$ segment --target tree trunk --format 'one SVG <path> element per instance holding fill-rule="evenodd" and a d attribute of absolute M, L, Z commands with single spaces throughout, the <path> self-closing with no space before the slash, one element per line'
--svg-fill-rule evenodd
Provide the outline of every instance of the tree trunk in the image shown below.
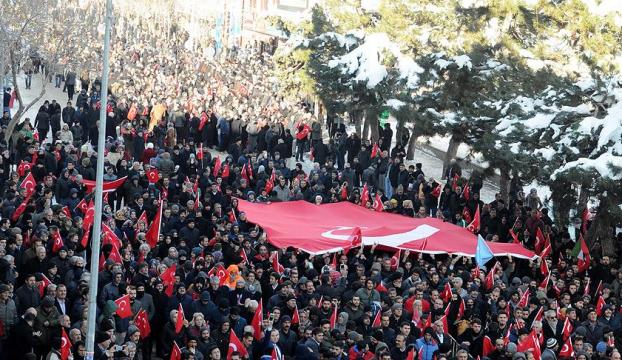
<path fill-rule="evenodd" d="M 363 120 L 363 127 L 361 139 L 364 140 L 369 139 L 369 133 L 370 123 L 368 115 L 369 111 L 370 110 L 366 110 L 364 111 Z"/>
<path fill-rule="evenodd" d="M 507 166 L 504 165 L 499 167 L 500 173 L 500 178 L 499 183 L 500 191 L 500 195 L 502 199 L 507 202 L 509 198 L 508 196 L 509 194 L 510 172 Z"/>
<path fill-rule="evenodd" d="M 600 247 L 602 251 L 601 255 L 608 255 L 610 256 L 616 254 L 616 238 L 613 229 L 614 225 L 612 222 L 612 218 L 609 214 L 610 209 L 618 204 L 612 203 L 611 198 L 607 196 L 601 196 L 597 212 L 591 224 L 588 232 L 586 241 L 590 250 L 595 250 Z M 593 254 L 597 253 L 596 250 Z"/>
<path fill-rule="evenodd" d="M 369 111 L 368 114 L 369 123 L 370 131 L 370 136 L 372 140 L 372 142 L 377 142 L 379 138 L 379 125 L 378 112 L 376 111 Z"/>
<path fill-rule="evenodd" d="M 362 111 L 358 110 L 354 110 L 351 115 L 354 121 L 355 130 L 358 137 L 361 138 L 362 134 L 362 128 L 363 124 L 362 117 Z"/>
<path fill-rule="evenodd" d="M 409 139 L 406 156 L 407 160 L 414 160 L 415 151 L 416 147 L 416 142 L 418 137 L 414 131 L 414 128 L 413 131 Z"/>
<path fill-rule="evenodd" d="M 402 136 L 405 130 L 405 119 L 404 119 L 400 117 L 397 119 L 398 121 L 395 137 L 396 139 L 396 144 L 397 144 L 401 143 L 402 139 Z M 405 145 L 407 144 L 402 144 Z"/>
<path fill-rule="evenodd" d="M 460 142 L 456 140 L 456 138 L 453 134 L 450 139 L 448 148 L 443 163 L 443 173 L 442 178 L 444 178 L 447 171 L 449 167 L 450 161 L 456 157 L 458 149 Z"/>

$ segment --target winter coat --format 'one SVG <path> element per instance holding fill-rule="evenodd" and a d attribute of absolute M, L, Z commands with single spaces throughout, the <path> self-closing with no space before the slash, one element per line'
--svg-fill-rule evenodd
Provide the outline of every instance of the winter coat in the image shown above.
<path fill-rule="evenodd" d="M 3 329 L 0 329 L 0 332 L 8 336 L 10 330 L 16 323 L 18 319 L 17 314 L 17 309 L 14 301 L 10 298 L 5 302 L 0 301 L 0 326 L 3 326 Z"/>

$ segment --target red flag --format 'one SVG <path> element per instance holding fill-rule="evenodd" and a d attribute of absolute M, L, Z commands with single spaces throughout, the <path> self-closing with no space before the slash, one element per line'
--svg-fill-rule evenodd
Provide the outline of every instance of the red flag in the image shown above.
<path fill-rule="evenodd" d="M 348 199 L 348 190 L 346 185 L 343 185 L 341 189 L 341 200 L 344 201 Z"/>
<path fill-rule="evenodd" d="M 548 284 L 550 280 L 550 274 L 547 274 L 547 275 L 539 285 L 538 287 L 539 289 L 543 289 L 545 292 L 548 287 Z"/>
<path fill-rule="evenodd" d="M 333 270 L 337 270 L 337 262 L 338 264 L 337 258 L 337 254 L 336 251 L 333 255 L 330 266 Z"/>
<path fill-rule="evenodd" d="M 479 232 L 480 228 L 480 212 L 479 205 L 477 205 L 475 213 L 472 222 L 465 228 L 470 231 L 474 233 L 475 233 Z"/>
<path fill-rule="evenodd" d="M 228 178 L 230 175 L 230 168 L 228 163 L 227 162 L 224 166 L 221 176 L 224 179 Z"/>
<path fill-rule="evenodd" d="M 260 298 L 258 307 L 255 312 L 253 318 L 251 322 L 251 325 L 254 330 L 254 339 L 258 341 L 261 340 L 263 333 L 262 335 L 262 331 L 263 311 L 262 298 Z"/>
<path fill-rule="evenodd" d="M 83 248 L 86 248 L 87 246 L 90 235 L 90 232 L 91 228 L 89 226 L 84 232 L 84 233 L 81 240 L 81 244 Z"/>
<path fill-rule="evenodd" d="M 365 183 L 361 194 L 361 206 L 366 206 L 366 203 L 370 200 L 369 197 L 369 193 L 367 185 L 367 183 Z"/>
<path fill-rule="evenodd" d="M 123 260 L 121 256 L 118 248 L 114 245 L 112 245 L 112 250 L 108 258 L 109 259 L 113 260 L 115 263 L 119 264 L 123 264 Z"/>
<path fill-rule="evenodd" d="M 274 169 L 270 177 L 266 182 L 265 187 L 265 192 L 269 195 L 272 191 L 274 187 L 275 177 L 275 172 Z"/>
<path fill-rule="evenodd" d="M 250 181 L 250 179 L 247 168 L 247 164 L 244 164 L 242 167 L 240 174 L 240 177 L 244 179 L 248 182 Z"/>
<path fill-rule="evenodd" d="M 176 266 L 176 264 L 174 264 L 170 267 L 169 267 L 159 275 L 159 276 L 165 286 L 166 285 L 173 284 L 175 280 Z"/>
<path fill-rule="evenodd" d="M 239 255 L 242 259 L 241 264 L 249 264 L 249 260 L 245 250 L 243 247 L 240 251 Z"/>
<path fill-rule="evenodd" d="M 473 219 L 472 218 L 469 210 L 468 207 L 465 206 L 463 209 L 462 214 L 462 216 L 464 220 L 466 223 L 470 223 Z"/>
<path fill-rule="evenodd" d="M 374 210 L 378 212 L 383 212 L 384 210 L 384 206 L 380 196 L 377 192 L 374 201 Z"/>
<path fill-rule="evenodd" d="M 600 280 L 595 292 L 595 296 L 597 296 L 602 295 L 602 280 Z"/>
<path fill-rule="evenodd" d="M 545 258 L 549 258 L 547 257 L 551 254 L 551 250 L 552 251 L 550 242 L 548 242 L 548 243 L 544 248 L 540 254 L 540 257 L 544 259 Z"/>
<path fill-rule="evenodd" d="M 401 256 L 401 249 L 398 249 L 391 258 L 391 263 L 390 268 L 392 271 L 396 271 L 398 268 L 400 264 Z"/>
<path fill-rule="evenodd" d="M 233 209 L 231 211 L 230 209 L 229 216 L 229 222 L 231 223 L 235 223 L 237 220 L 237 218 Z"/>
<path fill-rule="evenodd" d="M 65 213 L 65 215 L 69 218 L 71 218 L 72 217 L 71 212 L 71 210 L 66 206 L 65 205 L 62 209 L 63 213 Z"/>
<path fill-rule="evenodd" d="M 142 309 L 137 313 L 137 314 L 134 320 L 134 322 L 136 326 L 139 330 L 141 339 L 143 339 L 149 336 L 151 331 L 150 323 L 148 317 L 146 310 Z"/>
<path fill-rule="evenodd" d="M 218 264 L 218 265 L 214 267 L 209 271 L 207 275 L 210 277 L 215 276 L 219 278 L 219 286 L 221 286 L 225 284 L 230 274 L 227 270 L 222 264 Z"/>
<path fill-rule="evenodd" d="M 460 302 L 457 317 L 459 319 L 461 319 L 463 317 L 465 310 L 465 303 L 463 299 L 461 297 Z"/>
<path fill-rule="evenodd" d="M 372 159 L 379 155 L 380 151 L 380 149 L 376 141 L 373 145 L 371 153 L 371 157 Z"/>
<path fill-rule="evenodd" d="M 115 233 L 104 223 L 102 223 L 102 229 L 103 239 L 102 243 L 105 245 L 107 244 L 111 244 L 117 248 L 118 249 L 122 247 L 122 243 L 121 241 Z"/>
<path fill-rule="evenodd" d="M 200 124 L 199 122 L 198 130 L 201 131 L 205 125 L 206 125 L 208 121 L 208 117 L 206 113 L 204 112 L 202 112 L 200 119 Z"/>
<path fill-rule="evenodd" d="M 532 351 L 536 360 L 540 360 L 540 355 L 541 355 L 539 342 L 535 340 L 533 336 L 528 336 L 525 340 L 521 341 L 517 344 L 517 349 L 519 352 L 523 352 Z"/>
<path fill-rule="evenodd" d="M 374 288 L 379 292 L 388 292 L 388 290 L 381 281 L 381 282 L 377 283 L 379 284 Z"/>
<path fill-rule="evenodd" d="M 251 166 L 251 163 L 249 158 L 247 165 L 247 173 L 249 177 L 249 179 L 253 179 L 254 177 L 252 164 Z"/>
<path fill-rule="evenodd" d="M 415 360 L 415 348 L 413 347 L 408 353 L 406 359 L 407 360 Z"/>
<path fill-rule="evenodd" d="M 30 196 L 24 198 L 22 202 L 15 210 L 11 216 L 11 221 L 16 222 L 25 210 L 30 200 Z"/>
<path fill-rule="evenodd" d="M 272 267 L 274 271 L 280 274 L 283 274 L 284 270 L 284 267 L 279 263 L 278 258 L 278 251 L 275 251 L 273 256 L 272 263 Z"/>
<path fill-rule="evenodd" d="M 522 295 L 518 303 L 517 302 L 517 307 L 523 308 L 528 306 L 530 293 L 529 289 L 527 289 Z"/>
<path fill-rule="evenodd" d="M 128 294 L 125 295 L 115 300 L 115 304 L 117 305 L 116 314 L 117 315 L 122 319 L 127 318 L 132 316 L 132 313 L 130 305 L 130 299 Z"/>
<path fill-rule="evenodd" d="M 415 326 L 419 327 L 419 324 L 421 320 L 421 316 L 418 311 L 417 309 L 413 309 L 413 311 L 411 321 Z"/>
<path fill-rule="evenodd" d="M 17 172 L 19 176 L 19 177 L 23 177 L 26 173 L 26 171 L 30 171 L 32 167 L 32 164 L 22 160 L 20 163 L 17 168 Z"/>
<path fill-rule="evenodd" d="M 573 331 L 573 327 L 568 317 L 566 317 L 564 321 L 562 331 L 563 339 L 568 339 L 572 333 Z"/>
<path fill-rule="evenodd" d="M 86 214 L 88 208 L 88 204 L 84 198 L 83 198 L 73 210 L 78 209 L 84 214 Z"/>
<path fill-rule="evenodd" d="M 26 197 L 28 197 L 34 193 L 36 185 L 36 181 L 34 177 L 30 171 L 22 181 L 19 186 L 20 188 L 24 188 L 26 191 Z"/>
<path fill-rule="evenodd" d="M 483 341 L 482 356 L 486 357 L 492 352 L 495 350 L 495 347 L 491 340 L 489 336 L 485 335 Z"/>
<path fill-rule="evenodd" d="M 337 320 L 337 306 L 334 306 L 333 311 L 329 320 L 330 320 L 330 328 L 333 329 L 335 328 Z"/>
<path fill-rule="evenodd" d="M 362 236 L 361 231 L 359 227 L 355 227 L 350 237 L 350 245 L 345 247 L 344 250 L 344 254 L 347 255 L 349 251 L 353 248 L 360 247 L 362 244 Z"/>
<path fill-rule="evenodd" d="M 173 345 L 170 357 L 170 360 L 180 360 L 182 359 L 181 354 L 181 350 L 175 341 L 173 341 Z"/>
<path fill-rule="evenodd" d="M 180 333 L 184 325 L 183 323 L 185 320 L 185 318 L 183 308 L 181 304 L 179 304 L 175 327 L 175 333 L 178 334 Z"/>
<path fill-rule="evenodd" d="M 148 227 L 148 221 L 147 217 L 146 212 L 144 209 L 142 213 L 136 222 L 135 227 L 137 229 L 147 229 Z"/>
<path fill-rule="evenodd" d="M 580 245 L 580 250 L 577 256 L 578 262 L 579 273 L 585 272 L 589 267 L 590 265 L 590 259 L 591 259 L 588 247 L 582 235 L 580 233 L 579 237 Z"/>
<path fill-rule="evenodd" d="M 430 312 L 425 322 L 425 323 L 420 324 L 422 325 L 421 329 L 422 331 L 432 326 L 432 313 Z"/>
<path fill-rule="evenodd" d="M 590 280 L 591 279 L 587 278 L 586 283 L 584 287 L 584 295 L 590 295 Z"/>
<path fill-rule="evenodd" d="M 149 184 L 154 184 L 158 182 L 159 178 L 159 174 L 158 170 L 154 167 L 152 167 L 146 172 L 146 176 L 148 180 Z"/>
<path fill-rule="evenodd" d="M 439 295 L 444 302 L 450 302 L 452 297 L 452 292 L 451 285 L 448 283 L 450 282 L 446 282 L 444 286 L 444 288 Z"/>
<path fill-rule="evenodd" d="M 462 192 L 462 196 L 467 202 L 470 198 L 470 188 L 468 183 L 464 185 L 463 194 Z"/>
<path fill-rule="evenodd" d="M 196 159 L 201 160 L 203 160 L 204 156 L 203 151 L 203 147 L 201 142 L 199 146 L 199 147 L 196 148 Z"/>
<path fill-rule="evenodd" d="M 559 353 L 559 357 L 562 358 L 574 358 L 575 354 L 573 347 L 572 340 L 569 336 L 564 342 L 564 343 Z"/>
<path fill-rule="evenodd" d="M 511 236 L 513 241 L 512 242 L 517 244 L 521 244 L 520 243 L 518 236 L 514 231 L 513 229 L 510 229 L 509 232 Z"/>
<path fill-rule="evenodd" d="M 161 227 L 161 219 L 163 202 L 160 201 L 159 207 L 155 217 L 154 218 L 152 223 L 145 235 L 146 240 L 152 249 L 155 247 L 159 239 Z"/>
<path fill-rule="evenodd" d="M 485 286 L 486 290 L 490 290 L 493 288 L 494 284 L 494 276 L 496 269 L 496 264 L 488 273 L 486 276 L 485 281 Z"/>
<path fill-rule="evenodd" d="M 604 298 L 601 296 L 599 296 L 597 301 L 595 309 L 598 316 L 601 316 L 603 311 L 603 309 L 606 304 Z"/>
<path fill-rule="evenodd" d="M 39 283 L 39 292 L 41 297 L 43 297 L 45 293 L 45 291 L 48 285 L 52 284 L 52 282 L 43 274 L 41 274 L 42 279 L 41 280 Z"/>
<path fill-rule="evenodd" d="M 534 318 L 534 321 L 542 321 L 544 312 L 544 308 L 540 306 Z"/>
<path fill-rule="evenodd" d="M 57 230 L 51 234 L 51 236 L 53 240 L 53 244 L 52 253 L 56 253 L 64 246 L 64 242 L 59 231 Z"/>
<path fill-rule="evenodd" d="M 86 210 L 83 222 L 83 230 L 85 230 L 90 227 L 93 223 L 94 219 L 94 212 L 95 214 L 93 201 L 91 200 Z"/>
<path fill-rule="evenodd" d="M 510 324 L 506 332 L 503 337 L 504 345 L 505 347 L 510 341 L 510 334 L 513 328 L 513 324 Z"/>
<path fill-rule="evenodd" d="M 294 310 L 292 315 L 291 320 L 292 325 L 299 324 L 300 322 L 299 316 L 299 312 L 297 306 L 297 304 Z"/>
<path fill-rule="evenodd" d="M 377 328 L 381 326 L 381 315 L 382 311 L 380 310 L 377 311 L 372 323 L 372 328 Z"/>
<path fill-rule="evenodd" d="M 221 169 L 222 165 L 222 163 L 219 157 L 217 155 L 214 161 L 214 164 L 212 173 L 214 177 L 218 177 L 218 175 Z"/>
<path fill-rule="evenodd" d="M 113 181 L 104 182 L 103 185 L 103 191 L 105 192 L 109 192 L 114 191 L 118 188 L 124 183 L 127 178 L 127 176 L 124 177 Z M 89 193 L 93 191 L 95 187 L 95 181 L 89 180 L 82 180 L 82 182 L 87 188 L 87 192 Z"/>
<path fill-rule="evenodd" d="M 541 259 L 540 270 L 543 275 L 548 275 L 550 271 L 546 260 L 545 259 Z"/>
<path fill-rule="evenodd" d="M 431 195 L 434 197 L 438 198 L 440 196 L 442 189 L 441 185 L 439 184 L 432 190 Z"/>
<path fill-rule="evenodd" d="M 72 345 L 69 337 L 67 333 L 66 332 L 64 327 L 61 327 L 61 360 L 65 360 L 69 359 L 69 356 L 71 352 L 71 349 Z"/>
<path fill-rule="evenodd" d="M 231 359 L 231 356 L 234 352 L 238 352 L 242 358 L 244 358 L 248 356 L 248 352 L 244 345 L 242 343 L 237 336 L 234 331 L 230 331 L 228 350 L 227 355 L 227 360 Z"/>
<path fill-rule="evenodd" d="M 538 227 L 536 231 L 536 235 L 535 237 L 536 239 L 534 247 L 535 245 L 535 248 L 536 252 L 539 253 L 541 252 L 545 245 L 546 239 L 540 228 Z"/>

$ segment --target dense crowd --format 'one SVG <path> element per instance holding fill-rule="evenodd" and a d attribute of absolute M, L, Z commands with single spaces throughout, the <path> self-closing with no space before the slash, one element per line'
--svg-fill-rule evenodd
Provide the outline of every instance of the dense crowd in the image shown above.
<path fill-rule="evenodd" d="M 509 196 L 485 203 L 478 197 L 483 182 L 477 174 L 467 175 L 453 160 L 440 182 L 426 176 L 422 164 L 405 164 L 405 137 L 397 141 L 389 124 L 382 126 L 378 142 L 362 139 L 340 122 L 317 120 L 306 103 L 290 103 L 280 96 L 270 76 L 270 55 L 251 46 L 236 50 L 235 56 L 215 59 L 210 51 L 183 52 L 182 40 L 163 39 L 159 29 L 121 22 L 128 35 L 113 44 L 111 93 L 108 99 L 105 154 L 96 154 L 101 83 L 85 70 L 54 68 L 54 78 L 69 94 L 64 107 L 59 99 L 44 103 L 35 117 L 20 124 L 11 144 L 3 144 L 0 171 L 0 359 L 84 359 L 87 322 L 92 211 L 92 182 L 98 156 L 105 156 L 105 181 L 126 180 L 104 198 L 104 238 L 98 276 L 96 359 L 262 359 L 447 359 L 488 358 L 492 360 L 621 359 L 616 346 L 622 327 L 618 299 L 622 284 L 622 273 L 609 255 L 586 261 L 572 256 L 573 240 L 590 225 L 587 217 L 576 235 L 555 226 L 534 189 L 526 195 L 517 175 L 512 181 Z M 480 212 L 479 234 L 493 242 L 518 242 L 544 256 L 545 260 L 499 259 L 487 263 L 488 271 L 479 268 L 470 257 L 377 251 L 376 246 L 320 256 L 272 246 L 261 228 L 249 222 L 237 206 L 237 199 L 259 202 L 303 200 L 316 203 L 348 201 L 370 208 L 417 218 L 436 217 L 464 227 Z M 29 72 L 39 71 L 39 65 L 29 60 L 23 69 Z M 160 217 L 159 233 L 152 230 Z"/>

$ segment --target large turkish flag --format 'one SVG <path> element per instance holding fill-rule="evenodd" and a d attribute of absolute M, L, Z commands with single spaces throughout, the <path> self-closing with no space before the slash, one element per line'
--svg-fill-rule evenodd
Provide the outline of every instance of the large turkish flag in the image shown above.
<path fill-rule="evenodd" d="M 350 245 L 352 232 L 355 227 L 361 228 L 363 245 L 370 246 L 376 243 L 383 246 L 433 254 L 447 253 L 474 257 L 478 238 L 468 230 L 434 218 L 417 219 L 385 212 L 380 213 L 348 202 L 343 202 L 317 205 L 302 201 L 284 202 L 268 204 L 255 203 L 239 200 L 238 209 L 246 213 L 248 220 L 261 226 L 266 232 L 270 243 L 280 248 L 295 247 L 312 254 L 320 254 L 338 251 Z M 519 244 L 489 242 L 488 245 L 495 256 L 504 256 L 511 255 L 515 257 L 533 259 L 536 255 Z"/>

